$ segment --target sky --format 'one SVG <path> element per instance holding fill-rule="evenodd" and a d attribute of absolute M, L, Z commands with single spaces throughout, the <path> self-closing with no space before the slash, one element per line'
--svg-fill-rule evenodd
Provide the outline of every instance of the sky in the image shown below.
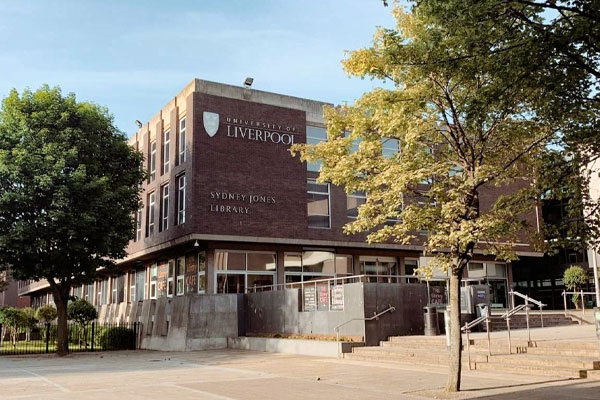
<path fill-rule="evenodd" d="M 27 87 L 34 90 L 45 84 L 62 87 L 63 93 L 74 92 L 79 101 L 91 101 L 107 107 L 114 116 L 116 125 L 129 136 L 136 131 L 135 120 L 146 122 L 193 79 L 197 78 L 241 86 L 246 77 L 254 77 L 253 88 L 338 104 L 352 101 L 383 82 L 349 78 L 340 66 L 346 51 L 369 46 L 376 26 L 394 27 L 391 9 L 383 6 L 381 0 L 262 0 L 130 1 L 126 0 L 32 1 L 0 0 L 0 95 L 3 99 L 13 87 L 20 92 Z"/>

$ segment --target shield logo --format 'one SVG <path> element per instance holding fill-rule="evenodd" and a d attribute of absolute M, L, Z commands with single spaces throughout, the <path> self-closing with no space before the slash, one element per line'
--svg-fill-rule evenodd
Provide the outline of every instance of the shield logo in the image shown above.
<path fill-rule="evenodd" d="M 203 112 L 203 124 L 206 131 L 209 136 L 212 137 L 217 133 L 219 125 L 219 114 L 210 112 Z"/>

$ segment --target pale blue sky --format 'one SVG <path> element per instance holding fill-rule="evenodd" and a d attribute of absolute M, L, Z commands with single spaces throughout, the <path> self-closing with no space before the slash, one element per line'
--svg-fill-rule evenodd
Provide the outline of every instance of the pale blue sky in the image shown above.
<path fill-rule="evenodd" d="M 255 78 L 253 88 L 335 103 L 351 102 L 364 92 L 382 83 L 347 77 L 339 64 L 346 51 L 369 45 L 375 26 L 394 26 L 389 8 L 384 8 L 380 0 L 285 0 L 127 1 L 123 0 L 101 1 L 82 0 L 76 1 L 20 1 L 0 0 L 0 95 L 4 98 L 12 87 L 20 91 L 27 87 L 34 89 L 45 83 L 62 86 L 63 92 L 75 92 L 79 100 L 89 100 L 108 107 L 114 115 L 117 126 L 129 135 L 135 131 L 135 119 L 146 121 L 195 77 L 240 86 L 247 75 Z"/>

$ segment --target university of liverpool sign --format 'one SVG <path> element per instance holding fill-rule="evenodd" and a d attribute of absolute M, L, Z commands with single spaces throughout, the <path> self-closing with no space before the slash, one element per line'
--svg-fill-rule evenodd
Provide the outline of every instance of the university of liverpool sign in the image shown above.
<path fill-rule="evenodd" d="M 290 146 L 295 143 L 294 139 L 297 132 L 295 127 L 270 122 L 256 121 L 247 119 L 227 117 L 224 122 L 226 129 L 226 136 L 238 139 L 262 142 L 268 142 Z M 219 122 L 219 114 L 210 112 L 203 112 L 203 123 L 206 133 L 211 137 L 215 136 L 218 132 Z"/>

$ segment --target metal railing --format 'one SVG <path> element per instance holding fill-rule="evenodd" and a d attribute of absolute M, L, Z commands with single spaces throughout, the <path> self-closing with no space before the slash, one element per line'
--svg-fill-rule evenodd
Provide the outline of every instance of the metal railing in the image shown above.
<path fill-rule="evenodd" d="M 489 312 L 489 307 L 485 314 L 472 321 L 465 324 L 460 330 L 466 333 L 467 346 L 467 350 L 469 369 L 472 369 L 470 347 L 470 339 L 469 334 L 472 328 L 482 323 L 486 324 L 488 351 L 488 356 L 492 356 L 491 347 L 491 339 L 490 335 L 491 329 L 491 323 L 493 319 L 506 319 L 507 327 L 509 354 L 512 354 L 512 346 L 510 326 L 510 318 L 525 309 L 528 343 L 531 342 L 531 336 L 529 312 L 533 304 L 540 308 L 541 325 L 543 328 L 543 307 L 547 306 L 540 301 L 533 299 L 528 296 L 512 290 L 509 292 L 513 308 L 508 310 L 503 314 L 499 316 L 492 316 Z M 514 304 L 514 295 L 524 299 L 526 303 L 515 307 Z"/>
<path fill-rule="evenodd" d="M 323 292 L 326 290 L 327 311 L 336 310 L 336 305 L 332 301 L 332 288 L 349 283 L 361 283 L 372 282 L 396 284 L 419 282 L 425 279 L 412 275 L 374 275 L 364 274 L 362 275 L 356 275 L 331 278 L 327 278 L 305 281 L 284 283 L 269 285 L 248 287 L 247 291 L 252 293 L 285 289 L 301 289 L 302 311 L 313 311 L 313 309 L 306 309 L 305 294 L 305 287 L 314 288 L 314 295 L 317 296 L 319 292 L 318 288 L 323 287 Z M 314 310 L 318 309 L 319 305 L 324 305 L 325 301 L 320 301 L 320 297 L 319 300 L 315 306 Z"/>
<path fill-rule="evenodd" d="M 465 324 L 460 330 L 466 332 L 467 347 L 468 361 L 469 369 L 472 370 L 470 347 L 470 340 L 469 335 L 471 328 L 472 328 L 484 322 L 486 323 L 487 338 L 488 346 L 488 355 L 491 355 L 490 323 L 492 317 L 487 313 L 481 316 L 474 320 Z"/>
<path fill-rule="evenodd" d="M 591 296 L 596 296 L 596 292 L 588 292 L 580 291 L 576 292 L 574 291 L 570 292 L 564 291 L 560 294 L 563 296 L 564 310 L 564 311 L 566 317 L 568 313 L 567 308 L 567 295 L 575 295 L 575 294 L 579 295 L 581 299 L 582 309 L 581 308 L 582 313 L 582 317 L 585 317 L 585 297 L 586 295 Z"/>
<path fill-rule="evenodd" d="M 69 343 L 68 352 L 80 352 L 131 349 L 137 349 L 141 330 L 141 323 L 137 322 L 131 323 L 108 323 L 100 324 L 95 321 L 87 324 L 69 323 L 67 329 Z M 58 328 L 56 323 L 40 324 L 28 327 L 0 325 L 0 355 L 44 354 L 57 352 Z"/>
<path fill-rule="evenodd" d="M 517 296 L 525 300 L 525 305 L 527 306 L 531 303 L 538 306 L 540 310 L 540 315 L 541 325 L 542 329 L 544 327 L 543 314 L 543 308 L 547 305 L 539 301 L 534 299 L 517 291 L 512 290 L 508 292 L 511 297 L 511 301 L 513 309 L 515 308 L 514 296 Z M 529 332 L 529 307 L 526 307 L 527 323 L 527 328 Z"/>
<path fill-rule="evenodd" d="M 334 327 L 334 331 L 336 334 L 336 343 L 338 352 L 337 356 L 340 358 L 341 349 L 339 339 L 339 329 L 344 326 L 351 322 L 356 321 L 365 321 L 378 320 L 380 316 L 381 316 L 389 312 L 393 312 L 397 309 L 390 304 L 389 304 L 387 309 L 375 314 L 371 317 L 365 318 L 353 318 L 346 321 Z"/>

